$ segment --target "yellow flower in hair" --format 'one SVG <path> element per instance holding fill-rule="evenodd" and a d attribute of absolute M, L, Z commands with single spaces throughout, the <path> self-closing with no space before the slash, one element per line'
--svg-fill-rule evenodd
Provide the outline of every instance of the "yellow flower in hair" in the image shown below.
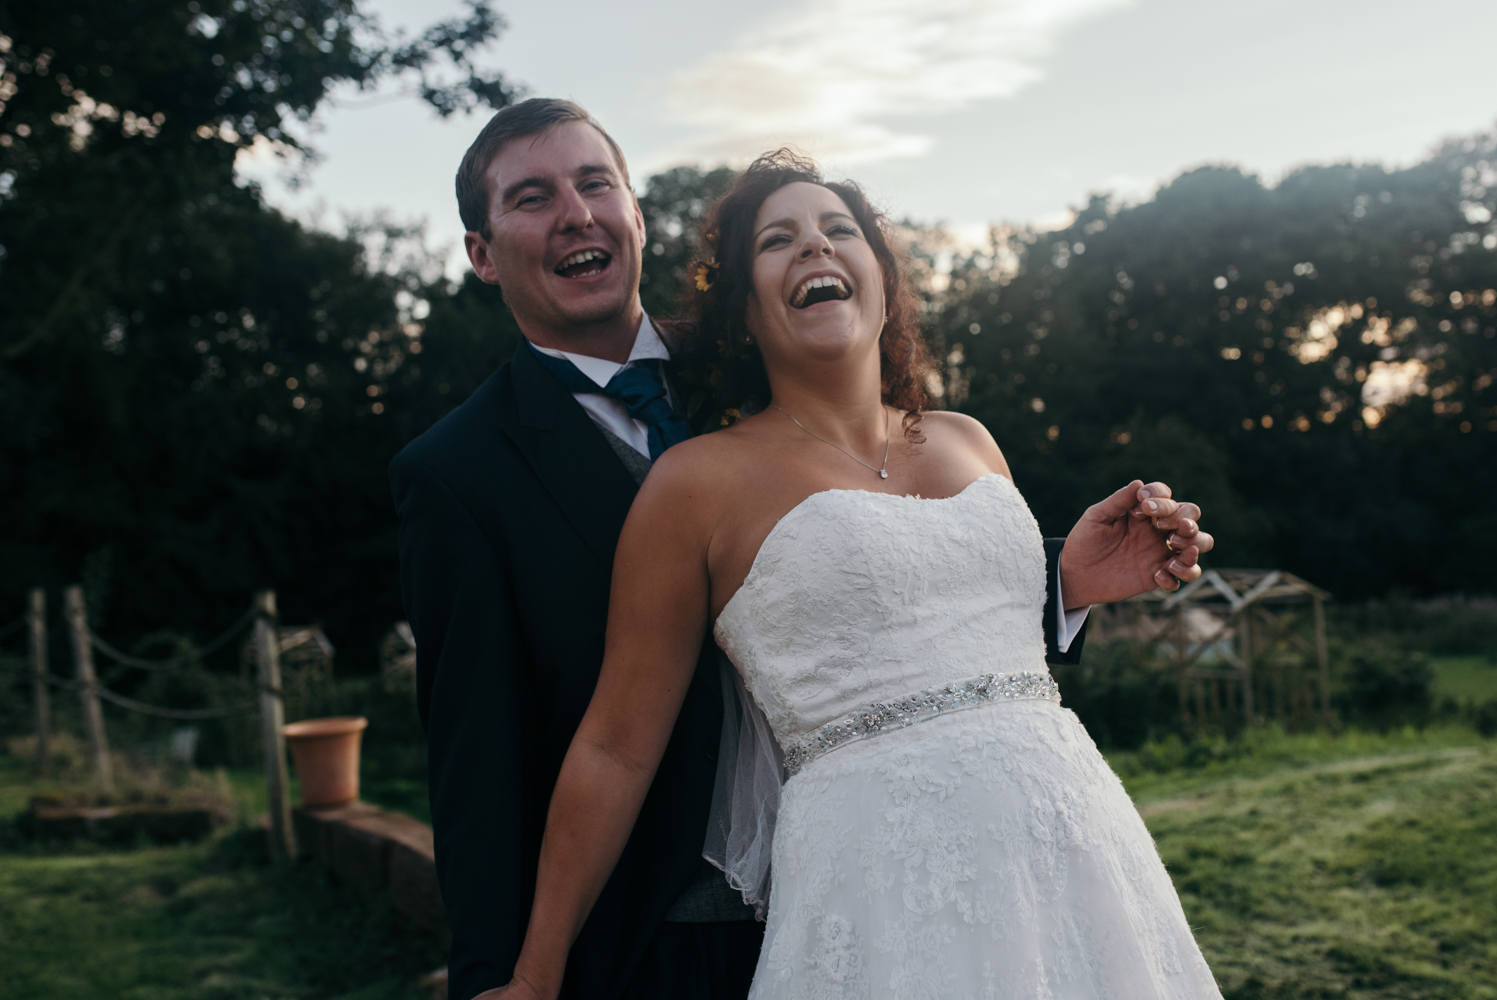
<path fill-rule="evenodd" d="M 714 261 L 698 262 L 695 274 L 695 285 L 698 291 L 705 292 L 709 290 L 715 282 L 720 266 Z"/>

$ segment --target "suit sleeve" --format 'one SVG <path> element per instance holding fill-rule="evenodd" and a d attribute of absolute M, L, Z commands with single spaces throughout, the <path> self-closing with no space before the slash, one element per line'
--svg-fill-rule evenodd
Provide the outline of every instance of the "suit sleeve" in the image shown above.
<path fill-rule="evenodd" d="M 417 458 L 403 453 L 391 463 L 390 478 L 399 520 L 399 556 L 403 602 L 417 643 L 418 710 L 428 739 L 428 776 L 437 870 L 452 941 L 449 963 L 450 998 L 461 1000 L 510 981 L 528 916 L 530 887 L 523 871 L 523 764 L 527 727 L 519 712 L 530 671 L 506 561 L 448 486 Z"/>
<path fill-rule="evenodd" d="M 1043 542 L 1046 558 L 1046 597 L 1042 620 L 1046 651 L 1046 661 L 1053 664 L 1070 665 L 1079 664 L 1086 634 L 1087 622 L 1082 624 L 1066 652 L 1059 652 L 1057 638 L 1057 614 L 1059 610 L 1058 573 L 1060 555 L 1065 543 L 1065 538 L 1045 538 Z"/>

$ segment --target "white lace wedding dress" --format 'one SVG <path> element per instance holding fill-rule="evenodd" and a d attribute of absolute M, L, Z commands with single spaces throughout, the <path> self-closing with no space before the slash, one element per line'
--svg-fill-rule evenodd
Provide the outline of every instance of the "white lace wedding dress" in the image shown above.
<path fill-rule="evenodd" d="M 991 474 L 952 498 L 934 500 L 846 490 L 816 493 L 787 514 L 768 535 L 744 583 L 715 623 L 716 639 L 738 668 L 785 752 L 787 770 L 773 843 L 766 936 L 751 994 L 752 1000 L 908 1000 L 1220 998 L 1152 841 L 1130 799 L 1072 712 L 1061 707 L 1045 665 L 1041 623 L 1045 562 L 1038 526 L 1010 480 Z"/>

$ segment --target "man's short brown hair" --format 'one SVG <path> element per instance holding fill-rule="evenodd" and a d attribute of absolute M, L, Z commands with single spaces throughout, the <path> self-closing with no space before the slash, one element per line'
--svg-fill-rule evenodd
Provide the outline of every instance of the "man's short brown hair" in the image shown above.
<path fill-rule="evenodd" d="M 515 139 L 540 135 L 560 125 L 571 122 L 582 122 L 597 130 L 613 152 L 626 185 L 630 183 L 626 160 L 618 144 L 586 110 L 574 102 L 559 99 L 533 98 L 500 110 L 491 118 L 464 155 L 456 177 L 456 192 L 460 216 L 467 231 L 477 232 L 486 240 L 491 238 L 488 219 L 490 193 L 486 173 L 494 158 L 507 143 Z"/>

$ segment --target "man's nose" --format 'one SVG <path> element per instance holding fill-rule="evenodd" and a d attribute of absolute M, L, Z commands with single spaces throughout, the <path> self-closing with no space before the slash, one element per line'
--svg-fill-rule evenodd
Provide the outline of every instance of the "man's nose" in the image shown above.
<path fill-rule="evenodd" d="M 560 198 L 561 209 L 559 224 L 563 231 L 585 229 L 591 226 L 593 219 L 589 206 L 581 194 L 573 189 L 565 188 Z"/>

